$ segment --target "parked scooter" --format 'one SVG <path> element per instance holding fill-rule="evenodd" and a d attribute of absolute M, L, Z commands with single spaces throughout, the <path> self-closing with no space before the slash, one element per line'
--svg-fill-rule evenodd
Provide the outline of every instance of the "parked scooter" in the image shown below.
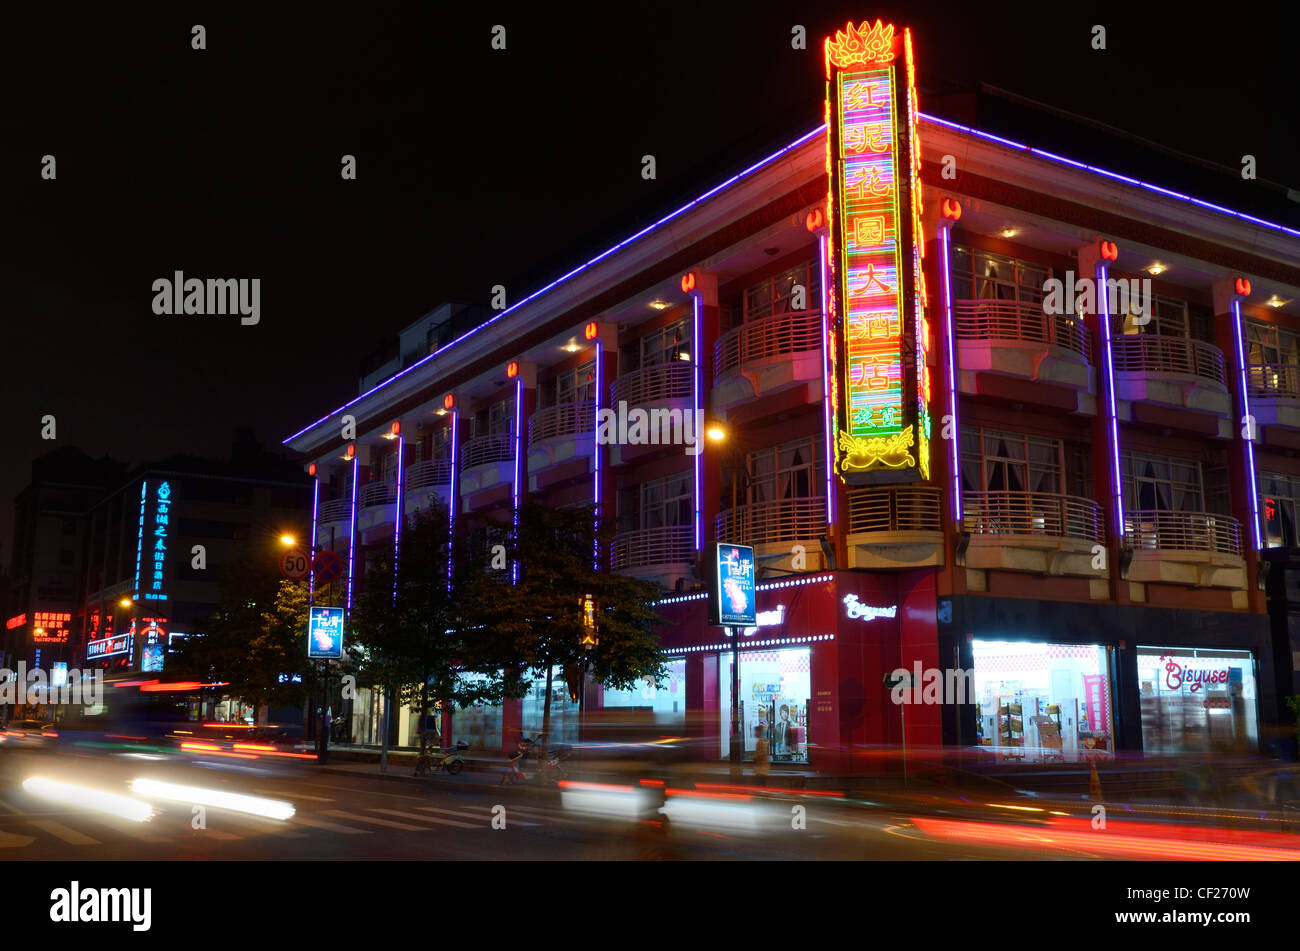
<path fill-rule="evenodd" d="M 415 776 L 423 776 L 437 769 L 441 769 L 451 775 L 455 775 L 461 772 L 465 766 L 461 753 L 469 748 L 469 744 L 463 740 L 457 742 L 455 746 L 426 751 L 418 757 L 415 767 Z"/>
<path fill-rule="evenodd" d="M 510 785 L 520 782 L 557 783 L 568 775 L 563 763 L 572 756 L 572 748 L 568 746 L 558 746 L 547 750 L 544 757 L 532 773 L 526 772 L 524 767 L 529 756 L 541 756 L 537 742 L 523 737 L 518 743 L 518 750 L 510 756 L 506 771 L 501 780 L 500 785 Z"/>

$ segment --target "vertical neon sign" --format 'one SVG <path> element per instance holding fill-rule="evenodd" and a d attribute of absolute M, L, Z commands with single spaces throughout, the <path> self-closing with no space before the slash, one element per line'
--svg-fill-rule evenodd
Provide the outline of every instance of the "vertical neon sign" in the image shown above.
<path fill-rule="evenodd" d="M 155 499 L 152 555 L 153 559 L 150 589 L 142 596 L 146 600 L 166 600 L 167 596 L 163 591 L 163 579 L 170 525 L 170 509 L 172 498 L 172 490 L 169 481 L 163 481 L 158 486 Z"/>
<path fill-rule="evenodd" d="M 144 533 L 145 513 L 147 501 L 147 492 L 148 482 L 142 482 L 138 522 L 136 567 L 134 581 L 133 600 L 137 603 L 140 599 L 140 581 Z"/>
<path fill-rule="evenodd" d="M 832 351 L 837 389 L 834 452 L 836 472 L 848 482 L 909 481 L 929 478 L 929 332 L 924 313 L 927 302 L 921 266 L 919 151 L 916 129 L 917 109 L 910 32 L 896 39 L 893 26 L 879 22 L 855 28 L 852 23 L 825 43 L 827 91 L 830 252 L 834 289 L 830 295 Z M 905 74 L 901 80 L 896 60 L 905 53 Z"/>
<path fill-rule="evenodd" d="M 833 395 L 834 385 L 833 359 L 828 347 L 823 360 L 823 387 L 825 470 L 826 509 L 828 528 L 834 526 L 834 471 L 835 415 Z M 821 271 L 821 340 L 827 341 L 831 340 L 827 290 L 829 282 L 827 275 L 827 236 L 823 233 L 818 236 Z"/>

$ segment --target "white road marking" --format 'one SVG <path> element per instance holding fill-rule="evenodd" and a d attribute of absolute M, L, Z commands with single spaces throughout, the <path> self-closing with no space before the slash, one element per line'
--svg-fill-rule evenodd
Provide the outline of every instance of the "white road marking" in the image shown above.
<path fill-rule="evenodd" d="M 383 809 L 371 809 L 367 811 L 390 815 L 422 822 L 429 822 L 467 829 L 479 828 L 482 826 L 431 816 L 424 816 L 395 810 Z"/>
<path fill-rule="evenodd" d="M 299 813 L 289 821 L 293 823 L 298 823 L 312 827 L 344 834 L 372 834 L 371 830 L 356 829 L 308 816 Z"/>
<path fill-rule="evenodd" d="M 358 815 L 339 810 L 324 811 L 324 815 L 383 826 L 408 831 L 428 831 L 423 827 L 395 822 L 388 820 Z"/>

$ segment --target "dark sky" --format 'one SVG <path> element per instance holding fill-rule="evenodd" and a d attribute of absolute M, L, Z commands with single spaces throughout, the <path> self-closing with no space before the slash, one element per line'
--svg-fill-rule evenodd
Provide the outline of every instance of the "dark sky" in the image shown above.
<path fill-rule="evenodd" d="M 0 558 L 9 561 L 10 498 L 27 482 L 31 458 L 62 444 L 136 463 L 178 452 L 224 455 L 235 427 L 250 426 L 271 446 L 354 395 L 358 358 L 444 299 L 485 300 L 491 284 L 506 284 L 512 300 L 683 200 L 821 120 L 821 37 L 847 20 L 882 17 L 914 28 L 922 96 L 983 81 L 1082 114 L 1235 169 L 1245 152 L 1257 156 L 1260 177 L 1299 188 L 1294 69 L 1297 26 L 1263 5 L 1233 4 L 1214 22 L 1183 4 L 1136 14 L 1125 4 L 636 3 L 505 7 L 494 3 L 349 5 L 113 4 L 82 12 L 35 3 L 8 10 L 0 39 L 0 221 L 5 243 L 0 250 L 0 441 Z M 261 324 L 245 328 L 236 317 L 154 316 L 152 282 L 179 269 L 192 277 L 261 278 Z M 342 154 L 357 155 L 358 180 L 340 180 Z M 56 416 L 58 443 L 40 440 L 40 418 Z M 659 179 L 642 181 L 640 158 L 655 154 Z M 791 50 L 793 24 L 807 26 L 808 50 Z M 1092 24 L 1107 28 L 1107 51 L 1090 49 Z M 57 181 L 39 178 L 44 154 L 57 156 Z M 191 50 L 191 25 L 207 28 L 207 50 Z M 507 27 L 507 50 L 490 49 L 491 28 Z"/>

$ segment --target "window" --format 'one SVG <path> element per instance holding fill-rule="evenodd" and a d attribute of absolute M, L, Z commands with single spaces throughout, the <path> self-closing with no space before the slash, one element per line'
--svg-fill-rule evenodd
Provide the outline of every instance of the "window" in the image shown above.
<path fill-rule="evenodd" d="M 751 321 L 775 314 L 798 312 L 792 307 L 793 289 L 797 284 L 806 289 L 804 305 L 798 311 L 817 310 L 820 300 L 820 267 L 815 267 L 810 260 L 789 270 L 765 279 L 748 288 L 743 296 L 745 320 Z"/>
<path fill-rule="evenodd" d="M 1128 510 L 1194 512 L 1205 511 L 1201 463 L 1192 460 L 1164 457 L 1135 452 L 1123 452 L 1124 505 Z"/>
<path fill-rule="evenodd" d="M 544 396 L 548 401 L 548 405 L 555 405 L 586 401 L 594 399 L 594 362 L 588 362 L 577 368 L 560 374 L 547 386 Z"/>
<path fill-rule="evenodd" d="M 1297 503 L 1300 499 L 1300 477 L 1262 472 L 1259 476 L 1259 490 L 1261 494 L 1259 505 L 1262 533 L 1267 547 L 1300 547 L 1300 536 L 1297 532 Z"/>
<path fill-rule="evenodd" d="M 824 493 L 825 474 L 824 463 L 824 442 L 822 436 L 810 436 L 749 454 L 747 462 L 750 482 L 749 502 L 762 502 L 784 499 L 821 497 Z"/>
<path fill-rule="evenodd" d="M 962 487 L 964 491 L 1031 492 L 1059 494 L 1063 491 L 1062 441 L 1053 439 L 978 428 L 963 427 L 961 432 L 962 446 Z"/>
<path fill-rule="evenodd" d="M 1211 315 L 1205 310 L 1178 299 L 1154 295 L 1151 299 L 1151 309 L 1150 320 L 1143 324 L 1138 323 L 1137 303 L 1131 300 L 1126 314 L 1115 314 L 1113 320 L 1116 332 L 1130 335 L 1142 333 L 1196 340 L 1214 343 Z"/>
<path fill-rule="evenodd" d="M 692 524 L 694 511 L 692 495 L 692 473 L 686 472 L 681 474 L 645 483 L 641 488 L 641 528 L 645 529 L 675 526 L 688 526 Z"/>
<path fill-rule="evenodd" d="M 1248 352 L 1247 363 L 1251 365 L 1279 365 L 1300 366 L 1300 334 L 1275 325 L 1256 321 L 1248 321 L 1246 329 Z"/>
<path fill-rule="evenodd" d="M 514 400 L 512 396 L 489 406 L 476 414 L 473 421 L 473 436 L 477 437 L 489 435 L 508 435 L 513 431 L 514 417 Z"/>
<path fill-rule="evenodd" d="M 690 327 L 688 321 L 683 318 L 642 337 L 640 341 L 640 367 L 646 367 L 690 359 Z"/>
<path fill-rule="evenodd" d="M 953 250 L 953 277 L 954 297 L 966 299 L 990 299 L 1018 301 L 1041 305 L 1045 295 L 1044 284 L 1051 276 L 1051 268 L 977 249 L 956 246 Z"/>

